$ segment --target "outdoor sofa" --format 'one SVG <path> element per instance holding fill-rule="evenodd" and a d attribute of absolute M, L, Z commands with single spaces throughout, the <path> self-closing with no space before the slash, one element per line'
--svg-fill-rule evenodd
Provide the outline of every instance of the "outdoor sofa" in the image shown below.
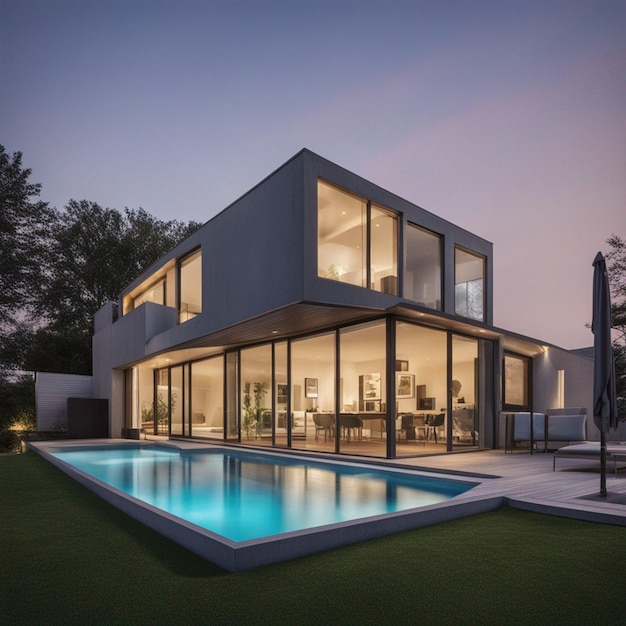
<path fill-rule="evenodd" d="M 543 442 L 545 450 L 549 443 L 556 444 L 582 443 L 586 441 L 587 431 L 586 418 L 586 408 L 577 408 L 549 409 L 545 413 L 533 413 L 533 427 L 532 440 L 534 445 Z M 530 412 L 514 412 L 505 414 L 505 452 L 510 451 L 519 443 L 530 443 L 531 439 L 530 424 Z"/>
<path fill-rule="evenodd" d="M 570 445 L 560 448 L 555 451 L 553 459 L 553 471 L 555 471 L 556 463 L 557 458 L 565 458 L 599 460 L 601 451 L 599 442 L 584 442 L 578 444 Z M 617 466 L 618 462 L 626 462 L 626 442 L 611 442 L 606 444 L 606 457 L 607 463 L 612 462 L 615 474 L 617 474 Z"/>

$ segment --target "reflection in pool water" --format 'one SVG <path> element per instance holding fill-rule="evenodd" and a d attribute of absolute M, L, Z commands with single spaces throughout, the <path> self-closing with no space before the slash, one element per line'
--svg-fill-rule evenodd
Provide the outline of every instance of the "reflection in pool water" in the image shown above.
<path fill-rule="evenodd" d="M 451 498 L 472 488 L 474 484 L 394 471 L 378 470 L 370 467 L 310 461 L 222 449 L 183 452 L 156 446 L 76 449 L 53 452 L 55 457 L 130 495 L 165 511 L 234 541 L 242 541 L 434 504 Z"/>

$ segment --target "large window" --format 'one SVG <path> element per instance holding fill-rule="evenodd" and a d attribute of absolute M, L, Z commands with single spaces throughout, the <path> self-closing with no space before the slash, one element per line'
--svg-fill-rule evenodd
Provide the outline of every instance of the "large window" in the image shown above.
<path fill-rule="evenodd" d="M 188 365 L 182 366 L 172 367 L 170 371 L 170 435 L 184 435 L 188 434 L 188 429 L 185 429 L 184 418 L 185 410 L 188 400 L 186 391 L 189 385 L 184 383 L 188 378 Z"/>
<path fill-rule="evenodd" d="M 345 328 L 340 331 L 340 380 L 339 447 L 341 452 L 385 456 L 386 452 L 386 324 L 384 320 Z"/>
<path fill-rule="evenodd" d="M 479 341 L 474 339 L 453 334 L 452 339 L 452 379 L 450 385 L 452 408 L 452 421 L 448 428 L 452 435 L 452 447 L 467 446 L 477 446 L 479 442 L 479 400 L 478 396 L 479 380 L 478 358 L 479 354 Z"/>
<path fill-rule="evenodd" d="M 455 314 L 484 322 L 484 307 L 485 295 L 484 291 L 485 275 L 485 258 L 479 255 L 456 247 L 455 252 Z"/>
<path fill-rule="evenodd" d="M 372 289 L 393 295 L 398 295 L 398 261 L 397 236 L 398 230 L 397 217 L 390 211 L 372 204 L 370 216 L 370 280 Z"/>
<path fill-rule="evenodd" d="M 322 181 L 318 181 L 318 276 L 376 290 L 394 295 L 398 294 L 398 248 L 397 244 L 398 232 L 397 216 L 385 208 L 369 204 L 366 200 L 348 193 Z"/>
<path fill-rule="evenodd" d="M 441 237 L 429 231 L 408 223 L 406 234 L 405 264 L 404 275 L 404 297 L 414 301 L 422 306 L 437 310 L 442 310 L 441 295 L 442 270 Z"/>
<path fill-rule="evenodd" d="M 180 286 L 179 309 L 179 320 L 181 323 L 191 319 L 202 312 L 202 269 L 201 252 L 199 250 L 181 260 L 180 265 Z"/>
<path fill-rule="evenodd" d="M 123 315 L 127 314 L 146 302 L 150 302 L 178 309 L 178 318 L 179 324 L 188 321 L 202 312 L 202 263 L 201 250 L 199 249 L 177 261 L 173 259 L 148 278 L 134 290 L 125 296 L 123 300 Z"/>
<path fill-rule="evenodd" d="M 224 439 L 224 361 L 222 355 L 208 359 L 192 363 L 191 378 L 192 398 L 191 396 L 191 434 L 197 436 Z"/>
<path fill-rule="evenodd" d="M 335 346 L 336 336 L 334 332 L 296 340 L 291 343 L 291 424 L 292 447 L 316 450 L 335 451 L 334 435 L 336 426 L 335 417 Z"/>
<path fill-rule="evenodd" d="M 287 342 L 281 342 L 274 345 L 274 379 L 275 387 L 274 391 L 276 423 L 275 424 L 275 445 L 283 447 L 288 446 L 288 428 L 289 424 L 288 415 L 288 398 L 289 394 L 288 381 L 288 347 Z"/>
<path fill-rule="evenodd" d="M 447 332 L 403 322 L 396 322 L 396 410 L 394 414 L 396 425 L 396 451 L 399 456 L 424 452 L 439 452 L 446 449 L 446 417 L 448 393 L 447 378 Z"/>
<path fill-rule="evenodd" d="M 145 302 L 152 302 L 157 304 L 166 305 L 166 283 L 165 278 L 162 278 L 145 290 L 137 295 L 134 299 L 133 306 L 135 309 Z"/>
<path fill-rule="evenodd" d="M 241 380 L 240 396 L 241 434 L 242 440 L 254 440 L 255 445 L 272 445 L 272 347 L 269 343 L 265 345 L 242 350 L 240 354 Z"/>
<path fill-rule="evenodd" d="M 149 277 L 133 291 L 125 296 L 123 300 L 123 315 L 127 314 L 131 311 L 137 308 L 146 302 L 150 302 L 161 305 L 175 307 L 176 289 L 175 290 L 176 278 L 176 266 L 175 261 L 171 261 Z"/>
<path fill-rule="evenodd" d="M 318 276 L 364 287 L 366 286 L 366 224 L 367 206 L 365 201 L 324 182 L 319 180 L 318 185 Z"/>
<path fill-rule="evenodd" d="M 531 359 L 523 356 L 505 353 L 504 358 L 503 397 L 503 404 L 505 409 L 510 410 L 529 410 L 529 383 Z"/>

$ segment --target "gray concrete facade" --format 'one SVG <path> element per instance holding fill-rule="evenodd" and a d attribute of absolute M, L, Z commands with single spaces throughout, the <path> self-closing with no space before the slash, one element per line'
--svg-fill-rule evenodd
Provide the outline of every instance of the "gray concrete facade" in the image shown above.
<path fill-rule="evenodd" d="M 491 425 L 485 430 L 484 447 L 493 447 L 497 441 L 497 416 L 501 408 L 502 375 L 500 362 L 504 350 L 517 350 L 534 359 L 534 410 L 543 410 L 554 405 L 554 378 L 558 369 L 568 369 L 567 403 L 590 407 L 591 388 L 590 360 L 559 349 L 545 351 L 542 343 L 493 327 L 493 244 L 307 150 L 301 151 L 244 195 L 223 210 L 136 279 L 120 294 L 119 311 L 123 311 L 125 298 L 164 268 L 171 268 L 176 261 L 199 248 L 202 252 L 202 313 L 184 323 L 178 323 L 178 310 L 148 301 L 114 321 L 111 303 L 98 313 L 93 344 L 94 396 L 110 400 L 110 436 L 119 436 L 124 423 L 125 401 L 125 369 L 160 354 L 183 354 L 185 350 L 205 349 L 207 355 L 278 338 L 285 338 L 391 314 L 416 320 L 426 313 L 429 326 L 472 335 L 478 332 L 493 342 L 488 360 L 485 408 L 491 415 Z M 402 286 L 402 262 L 408 224 L 413 224 L 441 235 L 443 268 L 442 311 L 424 310 L 414 302 L 397 296 L 317 276 L 317 184 L 320 179 L 396 213 L 399 226 L 399 281 Z M 484 322 L 463 318 L 455 314 L 455 249 L 459 247 L 480 254 L 485 260 L 484 294 Z"/>

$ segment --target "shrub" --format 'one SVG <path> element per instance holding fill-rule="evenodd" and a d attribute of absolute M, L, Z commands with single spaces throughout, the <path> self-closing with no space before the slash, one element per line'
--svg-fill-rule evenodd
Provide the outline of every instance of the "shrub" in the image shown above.
<path fill-rule="evenodd" d="M 4 430 L 0 432 L 0 453 L 13 452 L 20 451 L 21 447 L 21 439 L 15 431 L 11 430 Z"/>

